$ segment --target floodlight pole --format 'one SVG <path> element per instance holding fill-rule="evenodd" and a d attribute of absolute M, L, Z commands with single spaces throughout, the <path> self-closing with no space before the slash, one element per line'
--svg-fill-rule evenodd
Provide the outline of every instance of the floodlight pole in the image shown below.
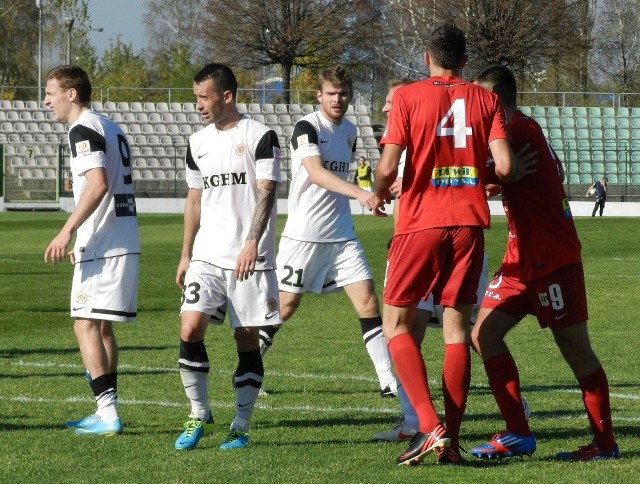
<path fill-rule="evenodd" d="M 71 33 L 73 26 L 74 22 L 74 18 L 66 17 L 64 23 L 65 23 L 65 27 L 67 31 L 67 39 L 66 64 L 69 65 L 71 64 Z"/>
<path fill-rule="evenodd" d="M 36 6 L 39 12 L 39 26 L 38 33 L 39 31 L 38 44 L 38 101 L 41 102 L 42 100 L 42 22 L 43 18 L 42 11 L 42 0 L 36 0 Z"/>

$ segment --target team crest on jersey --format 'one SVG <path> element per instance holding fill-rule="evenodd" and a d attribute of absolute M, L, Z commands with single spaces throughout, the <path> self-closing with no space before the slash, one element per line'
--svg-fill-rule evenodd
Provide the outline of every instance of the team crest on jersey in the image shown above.
<path fill-rule="evenodd" d="M 81 291 L 76 294 L 76 300 L 78 304 L 85 304 L 87 301 L 87 294 Z"/>
<path fill-rule="evenodd" d="M 302 146 L 310 144 L 309 143 L 308 135 L 306 134 L 304 134 L 297 137 L 297 142 L 298 146 Z"/>
<path fill-rule="evenodd" d="M 84 156 L 90 154 L 91 150 L 90 149 L 90 144 L 89 140 L 84 140 L 75 143 L 76 153 L 77 156 Z"/>
<path fill-rule="evenodd" d="M 247 147 L 245 143 L 241 143 L 235 147 L 235 154 L 238 156 L 242 156 L 246 153 L 247 149 Z"/>

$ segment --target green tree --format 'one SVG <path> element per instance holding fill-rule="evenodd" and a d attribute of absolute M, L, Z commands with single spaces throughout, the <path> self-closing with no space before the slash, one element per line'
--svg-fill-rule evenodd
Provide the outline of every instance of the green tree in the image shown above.
<path fill-rule="evenodd" d="M 110 101 L 146 101 L 151 94 L 144 89 L 151 87 L 151 79 L 144 56 L 135 53 L 130 43 L 123 43 L 118 36 L 104 53 L 100 61 L 95 84 L 101 86 L 107 91 L 102 94 Z"/>
<path fill-rule="evenodd" d="M 177 102 L 193 102 L 192 84 L 194 75 L 198 68 L 191 62 L 191 50 L 189 46 L 178 42 L 167 46 L 162 50 L 157 52 L 151 62 L 151 73 L 154 85 L 170 88 L 178 88 L 171 95 L 171 100 Z"/>
<path fill-rule="evenodd" d="M 38 13 L 35 4 L 32 0 L 4 0 L 0 6 L 0 58 L 0 86 L 4 87 L 0 91 L 0 97 L 11 99 L 15 97 L 36 99 L 37 95 L 36 90 L 23 90 L 7 89 L 3 86 L 33 86 L 37 85 L 37 57 L 38 35 Z"/>

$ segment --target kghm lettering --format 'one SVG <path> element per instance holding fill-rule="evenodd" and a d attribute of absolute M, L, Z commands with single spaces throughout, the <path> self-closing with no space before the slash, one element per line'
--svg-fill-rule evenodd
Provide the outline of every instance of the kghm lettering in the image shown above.
<path fill-rule="evenodd" d="M 462 166 L 452 166 L 448 167 L 442 167 L 434 168 L 432 172 L 432 178 L 431 182 L 434 187 L 452 187 L 477 186 L 479 182 L 478 170 L 476 167 Z"/>
<path fill-rule="evenodd" d="M 203 177 L 204 189 L 215 187 L 237 185 L 246 185 L 246 171 L 241 173 L 225 173 L 212 175 L 207 177 Z"/>
<path fill-rule="evenodd" d="M 327 161 L 323 161 L 324 167 L 328 170 L 334 172 L 344 173 L 348 173 L 349 169 L 349 162 Z"/>

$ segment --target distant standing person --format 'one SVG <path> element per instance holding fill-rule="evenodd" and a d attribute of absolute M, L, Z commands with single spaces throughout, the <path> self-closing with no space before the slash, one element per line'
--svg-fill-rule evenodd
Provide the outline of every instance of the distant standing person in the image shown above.
<path fill-rule="evenodd" d="M 372 171 L 371 167 L 367 162 L 364 156 L 359 156 L 358 166 L 355 175 L 355 179 L 358 186 L 364 190 L 370 192 L 372 191 Z"/>
<path fill-rule="evenodd" d="M 600 181 L 595 181 L 589 188 L 585 196 L 595 195 L 596 199 L 595 205 L 592 214 L 593 218 L 599 210 L 599 216 L 602 217 L 605 206 L 607 194 L 607 177 L 603 176 Z"/>
<path fill-rule="evenodd" d="M 75 246 L 69 254 L 74 271 L 71 293 L 71 316 L 75 319 L 74 330 L 97 406 L 94 414 L 80 420 L 65 422 L 66 427 L 75 428 L 75 434 L 113 435 L 123 432 L 123 425 L 117 410 L 117 372 L 118 350 L 112 327 L 112 322 L 134 322 L 137 314 L 138 266 L 140 249 L 131 169 L 132 163 L 129 146 L 122 130 L 108 118 L 89 109 L 92 88 L 88 76 L 80 67 L 67 65 L 54 68 L 47 75 L 45 104 L 52 109 L 56 120 L 70 123 L 68 136 L 75 208 L 60 232 L 51 242 L 45 251 L 44 259 L 55 263 L 66 259 L 68 247 L 75 232 Z"/>
<path fill-rule="evenodd" d="M 490 147 L 501 179 L 511 180 L 515 174 L 516 159 L 509 145 L 503 111 L 495 95 L 462 79 L 460 73 L 467 60 L 465 34 L 450 23 L 435 28 L 428 40 L 425 58 L 431 77 L 399 88 L 393 95 L 393 105 L 385 133 L 382 138 L 383 152 L 376 169 L 373 208 L 375 216 L 386 216 L 382 209 L 395 179 L 402 152 L 406 149 L 406 156 L 398 221 L 388 257 L 387 277 L 384 292 L 383 328 L 398 376 L 419 419 L 419 427 L 408 449 L 398 457 L 397 463 L 403 465 L 419 464 L 427 452 L 436 450 L 439 463 L 459 463 L 460 459 L 458 439 L 470 383 L 470 316 L 483 263 L 484 243 L 483 229 L 488 228 L 490 220 L 485 191 L 485 165 Z M 411 333 L 414 316 L 419 301 L 433 292 L 434 303 L 443 305 L 443 336 L 445 347 L 443 370 L 444 399 L 447 429 L 442 425 L 432 402 L 424 359 Z"/>
<path fill-rule="evenodd" d="M 398 392 L 390 358 L 382 332 L 380 311 L 371 272 L 362 247 L 354 230 L 349 198 L 354 198 L 369 210 L 371 193 L 350 182 L 349 165 L 354 162 L 357 133 L 356 126 L 344 117 L 352 96 L 352 79 L 342 65 L 322 70 L 318 76 L 317 97 L 320 109 L 307 115 L 296 123 L 291 139 L 292 167 L 287 219 L 280 242 L 277 260 L 282 320 L 287 320 L 293 316 L 306 292 L 327 293 L 343 289 L 350 300 L 358 316 L 364 343 L 377 373 L 382 397 L 393 397 Z M 261 343 L 264 353 L 271 346 L 278 324 L 261 330 Z M 313 331 L 331 332 L 330 321 L 322 327 Z M 314 332 L 310 332 L 312 343 Z"/>
<path fill-rule="evenodd" d="M 179 367 L 184 390 L 191 403 L 191 413 L 182 433 L 175 442 L 175 449 L 186 450 L 195 448 L 202 437 L 213 430 L 213 418 L 208 398 L 209 359 L 204 341 L 207 328 L 222 306 L 228 309 L 237 350 L 238 364 L 233 378 L 236 396 L 235 415 L 220 449 L 241 449 L 249 445 L 249 426 L 264 375 L 264 369 L 259 347 L 259 327 L 280 322 L 277 279 L 275 269 L 276 190 L 281 174 L 280 149 L 276 132 L 238 112 L 236 105 L 237 81 L 231 69 L 225 65 L 212 63 L 202 68 L 194 77 L 193 90 L 196 97 L 196 107 L 207 127 L 190 136 L 186 158 L 186 181 L 189 188 L 184 211 L 184 229 L 182 253 L 176 276 L 176 283 L 183 290 L 181 317 Z"/>

